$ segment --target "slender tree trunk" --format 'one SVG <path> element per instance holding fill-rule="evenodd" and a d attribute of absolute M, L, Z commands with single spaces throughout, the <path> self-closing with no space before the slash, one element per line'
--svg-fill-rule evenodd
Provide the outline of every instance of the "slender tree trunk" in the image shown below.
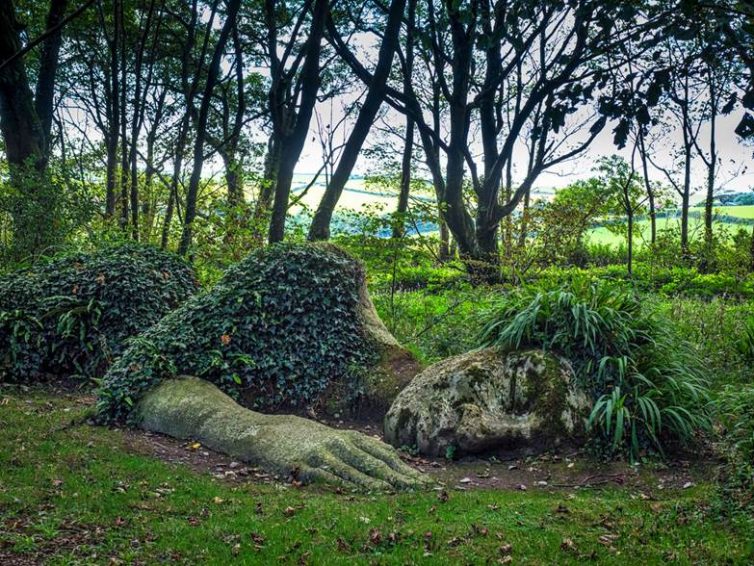
<path fill-rule="evenodd" d="M 241 0 L 229 0 L 227 5 L 226 20 L 219 35 L 208 71 L 203 95 L 196 126 L 196 136 L 193 153 L 193 169 L 187 192 L 185 218 L 181 240 L 178 251 L 182 255 L 186 255 L 191 245 L 193 234 L 193 223 L 196 217 L 196 210 L 199 186 L 204 162 L 204 144 L 212 94 L 219 75 L 220 65 L 224 50 L 238 14 Z"/>
<path fill-rule="evenodd" d="M 716 131 L 717 119 L 717 94 L 714 76 L 714 70 L 709 67 L 709 75 L 707 79 L 709 82 L 710 110 L 710 131 L 709 154 L 708 160 L 706 160 L 707 170 L 707 182 L 705 204 L 705 214 L 704 255 L 699 269 L 703 272 L 707 272 L 711 268 L 713 249 L 713 214 L 717 159 Z"/>
<path fill-rule="evenodd" d="M 393 223 L 392 238 L 400 238 L 404 236 L 405 232 L 406 215 L 408 208 L 411 180 L 411 168 L 414 139 L 414 121 L 409 117 L 406 118 L 406 136 L 402 158 L 401 171 L 400 186 L 394 224 Z"/>
<path fill-rule="evenodd" d="M 40 121 L 43 136 L 48 146 L 49 142 L 53 116 L 55 85 L 55 80 L 59 63 L 59 54 L 62 41 L 62 30 L 58 29 L 43 42 L 40 55 L 40 61 L 35 96 L 35 108 Z M 46 22 L 46 29 L 53 29 L 63 21 L 69 0 L 51 0 Z"/>
<path fill-rule="evenodd" d="M 530 217 L 531 188 L 528 188 L 524 196 L 521 223 L 521 231 L 519 235 L 519 240 L 518 244 L 520 250 L 525 247 L 528 234 L 528 225 Z"/>
<path fill-rule="evenodd" d="M 647 152 L 645 141 L 645 136 L 643 131 L 640 126 L 639 133 L 639 150 L 643 173 L 644 184 L 648 199 L 649 214 L 650 222 L 650 241 L 653 246 L 656 244 L 656 216 L 657 216 L 655 200 L 655 194 L 649 176 Z"/>
<path fill-rule="evenodd" d="M 627 249 L 628 253 L 627 258 L 627 270 L 629 277 L 633 275 L 632 267 L 633 265 L 633 246 L 634 224 L 634 216 L 633 209 L 629 207 L 628 209 L 627 220 L 628 227 L 627 236 Z"/>
<path fill-rule="evenodd" d="M 402 238 L 405 234 L 406 215 L 408 208 L 411 180 L 411 167 L 413 155 L 415 122 L 407 113 L 406 122 L 405 143 L 402 158 L 399 196 L 392 233 L 393 238 Z M 405 53 L 405 67 L 403 71 L 404 92 L 410 92 L 412 87 L 414 60 L 414 40 L 417 0 L 408 0 L 408 12 Z"/>
<path fill-rule="evenodd" d="M 329 182 L 312 222 L 308 236 L 310 240 L 324 240 L 329 238 L 330 224 L 335 207 L 350 176 L 359 154 L 385 96 L 386 88 L 393 59 L 399 43 L 399 34 L 407 0 L 392 0 L 389 10 L 387 23 L 380 47 L 377 66 L 365 100 L 360 110 L 352 131 L 346 143 L 337 166 Z"/>

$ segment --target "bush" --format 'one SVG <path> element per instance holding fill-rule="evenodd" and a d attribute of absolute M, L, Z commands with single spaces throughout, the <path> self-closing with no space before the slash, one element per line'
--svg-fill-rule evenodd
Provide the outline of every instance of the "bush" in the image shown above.
<path fill-rule="evenodd" d="M 365 277 L 361 264 L 333 246 L 285 244 L 257 251 L 228 271 L 212 290 L 192 299 L 137 338 L 105 377 L 98 408 L 103 421 L 127 418 L 131 408 L 147 388 L 164 379 L 180 374 L 189 374 L 212 382 L 244 404 L 256 409 L 274 409 L 282 407 L 299 407 L 316 401 L 330 385 L 341 383 L 351 384 L 361 368 L 376 360 L 376 352 L 367 342 L 358 310 L 360 289 Z"/>
<path fill-rule="evenodd" d="M 47 377 L 74 374 L 89 377 L 101 376 L 114 358 L 122 352 L 126 340 L 152 325 L 196 291 L 197 285 L 191 268 L 176 256 L 148 247 L 130 244 L 87 254 L 77 253 L 56 259 L 48 263 L 0 277 L 0 381 L 29 382 Z"/>
<path fill-rule="evenodd" d="M 707 428 L 709 423 L 706 406 L 709 398 L 707 381 L 702 374 L 700 362 L 691 348 L 674 334 L 668 321 L 649 309 L 645 309 L 637 295 L 611 282 L 575 282 L 568 286 L 553 290 L 523 289 L 503 298 L 487 315 L 487 322 L 482 338 L 483 344 L 512 349 L 537 347 L 563 355 L 573 363 L 581 384 L 592 396 L 595 402 L 587 425 L 608 442 L 610 451 L 626 450 L 633 460 L 649 447 L 662 451 L 664 440 L 691 438 L 697 430 Z"/>
<path fill-rule="evenodd" d="M 739 387 L 727 386 L 717 401 L 718 417 L 725 430 L 723 437 L 723 452 L 727 461 L 724 471 L 722 489 L 725 499 L 737 507 L 754 510 L 754 385 Z"/>

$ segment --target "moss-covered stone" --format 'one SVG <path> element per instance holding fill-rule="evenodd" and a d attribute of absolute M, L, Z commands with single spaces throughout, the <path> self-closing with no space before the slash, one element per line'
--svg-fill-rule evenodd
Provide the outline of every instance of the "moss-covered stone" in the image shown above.
<path fill-rule="evenodd" d="M 410 385 L 402 391 L 388 412 L 385 422 L 386 439 L 395 446 L 409 446 L 427 455 L 445 455 L 450 452 L 460 455 L 498 449 L 529 447 L 533 448 L 554 447 L 564 442 L 577 440 L 583 431 L 583 418 L 589 407 L 588 398 L 577 389 L 573 370 L 567 361 L 538 350 L 504 353 L 490 347 L 445 360 L 428 368 L 414 378 Z"/>
<path fill-rule="evenodd" d="M 425 485 L 427 481 L 423 476 L 402 462 L 393 449 L 386 444 L 355 431 L 336 430 L 313 421 L 290 415 L 265 415 L 242 407 L 212 384 L 203 380 L 189 377 L 164 381 L 146 394 L 135 407 L 135 421 L 144 429 L 183 439 L 195 439 L 210 448 L 261 467 L 284 478 L 292 478 L 301 481 L 324 481 L 330 483 L 338 483 L 372 489 L 407 488 Z"/>

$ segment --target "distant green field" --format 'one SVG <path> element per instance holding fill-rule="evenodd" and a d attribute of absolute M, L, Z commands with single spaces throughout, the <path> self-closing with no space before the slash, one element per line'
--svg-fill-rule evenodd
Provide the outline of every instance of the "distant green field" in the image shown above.
<path fill-rule="evenodd" d="M 747 220 L 754 220 L 754 206 L 724 206 L 715 208 L 716 224 L 725 227 L 731 236 L 741 229 L 752 230 L 748 224 L 731 222 L 725 216 Z M 624 235 L 612 233 L 607 227 L 602 226 L 589 230 L 590 243 L 613 245 L 617 246 L 625 243 Z M 704 209 L 695 207 L 691 209 L 689 224 L 690 237 L 692 240 L 701 237 L 703 230 L 703 217 Z M 648 219 L 643 219 L 635 223 L 635 244 L 641 245 L 649 240 L 650 234 L 650 224 Z M 657 223 L 657 230 L 680 230 L 680 218 L 658 218 Z"/>
<path fill-rule="evenodd" d="M 744 206 L 723 206 L 715 208 L 716 213 L 721 214 L 725 214 L 727 215 L 745 219 L 754 219 L 754 205 L 748 205 Z M 701 211 L 702 209 L 698 209 Z"/>

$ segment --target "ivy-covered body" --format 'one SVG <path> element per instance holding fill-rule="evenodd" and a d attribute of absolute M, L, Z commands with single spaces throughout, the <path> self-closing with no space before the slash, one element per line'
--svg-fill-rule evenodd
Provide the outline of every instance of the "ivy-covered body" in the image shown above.
<path fill-rule="evenodd" d="M 375 313 L 366 292 L 363 266 L 343 251 L 328 245 L 277 245 L 254 253 L 228 271 L 213 289 L 192 299 L 137 338 L 105 377 L 99 403 L 99 413 L 104 420 L 125 419 L 147 390 L 164 380 L 180 375 L 191 375 L 213 383 L 248 408 L 267 411 L 285 408 L 301 408 L 319 404 L 332 406 L 333 395 L 352 404 L 367 390 L 395 379 L 381 363 L 405 352 L 388 332 Z M 404 383 L 393 383 L 386 394 L 394 396 Z"/>
<path fill-rule="evenodd" d="M 89 254 L 79 253 L 62 257 L 48 263 L 0 277 L 0 381 L 30 382 L 51 376 L 80 375 L 86 377 L 101 377 L 112 362 L 125 348 L 127 339 L 151 326 L 197 291 L 198 286 L 193 270 L 177 256 L 146 246 L 131 244 L 115 247 L 105 248 Z"/>

